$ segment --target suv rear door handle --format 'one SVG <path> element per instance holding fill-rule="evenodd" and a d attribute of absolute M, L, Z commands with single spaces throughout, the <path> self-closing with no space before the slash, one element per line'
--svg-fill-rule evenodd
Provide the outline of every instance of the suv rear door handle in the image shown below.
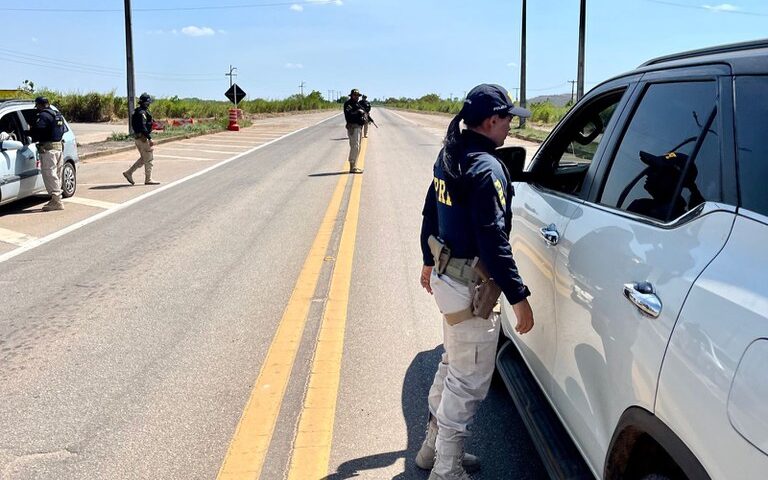
<path fill-rule="evenodd" d="M 650 282 L 639 282 L 635 283 L 629 283 L 624 285 L 624 296 L 640 310 L 644 314 L 653 318 L 657 318 L 660 314 L 662 307 L 662 302 L 656 294 L 654 287 Z"/>
<path fill-rule="evenodd" d="M 540 235 L 544 238 L 548 245 L 552 246 L 556 245 L 559 241 L 559 233 L 556 228 L 555 224 L 550 224 L 540 229 Z"/>

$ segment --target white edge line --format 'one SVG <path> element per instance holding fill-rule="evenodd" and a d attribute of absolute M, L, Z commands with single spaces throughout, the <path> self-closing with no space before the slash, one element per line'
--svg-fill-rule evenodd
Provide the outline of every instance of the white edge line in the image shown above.
<path fill-rule="evenodd" d="M 388 112 L 393 114 L 398 117 L 412 124 L 417 125 L 418 125 L 418 123 L 414 121 L 404 117 L 394 111 L 390 110 L 387 109 Z"/>
<path fill-rule="evenodd" d="M 28 242 L 18 248 L 4 254 L 0 255 L 0 264 L 21 254 L 43 245 L 101 219 L 146 199 L 194 178 L 205 174 L 215 169 L 253 152 L 285 138 L 318 125 L 341 115 L 341 113 L 337 113 L 312 125 L 298 129 L 268 142 L 257 146 L 198 172 L 170 183 L 120 204 L 116 206 L 68 226 L 60 230 L 46 236 Z"/>

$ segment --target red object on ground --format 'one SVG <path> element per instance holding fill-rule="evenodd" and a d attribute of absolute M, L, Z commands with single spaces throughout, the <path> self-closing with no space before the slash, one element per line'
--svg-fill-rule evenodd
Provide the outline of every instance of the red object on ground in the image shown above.
<path fill-rule="evenodd" d="M 227 128 L 230 131 L 239 131 L 240 129 L 239 125 L 237 124 L 238 114 L 238 109 L 232 108 L 230 109 L 229 110 L 229 124 Z"/>

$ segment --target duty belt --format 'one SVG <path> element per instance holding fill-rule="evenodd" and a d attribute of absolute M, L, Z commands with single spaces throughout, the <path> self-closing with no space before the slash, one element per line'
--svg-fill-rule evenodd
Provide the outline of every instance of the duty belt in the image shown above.
<path fill-rule="evenodd" d="M 447 262 L 442 273 L 457 281 L 458 281 L 467 285 L 476 280 L 477 275 L 472 265 L 473 261 L 472 259 L 450 258 Z"/>

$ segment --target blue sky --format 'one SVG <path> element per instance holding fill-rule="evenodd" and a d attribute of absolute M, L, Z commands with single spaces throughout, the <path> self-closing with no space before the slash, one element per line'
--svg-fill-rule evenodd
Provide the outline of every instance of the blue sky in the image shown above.
<path fill-rule="evenodd" d="M 280 98 L 299 92 L 300 83 L 327 96 L 331 89 L 346 94 L 354 86 L 373 98 L 416 97 L 429 93 L 460 97 L 478 82 L 500 83 L 512 91 L 519 86 L 521 0 L 296 0 L 132 0 L 134 49 L 137 92 L 147 91 L 154 95 L 221 99 L 229 84 L 225 74 L 231 64 L 238 68 L 236 81 L 251 97 Z M 126 92 L 123 0 L 27 0 L 23 2 L 3 0 L 5 42 L 0 47 L 0 89 L 16 87 L 29 78 L 38 86 L 68 92 Z M 730 3 L 706 0 L 587 0 L 586 74 L 587 89 L 610 76 L 630 70 L 649 58 L 678 51 L 767 37 L 768 3 L 763 0 L 734 0 Z M 540 94 L 571 93 L 568 81 L 576 78 L 579 0 L 528 0 L 528 99 Z"/>

